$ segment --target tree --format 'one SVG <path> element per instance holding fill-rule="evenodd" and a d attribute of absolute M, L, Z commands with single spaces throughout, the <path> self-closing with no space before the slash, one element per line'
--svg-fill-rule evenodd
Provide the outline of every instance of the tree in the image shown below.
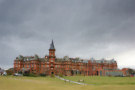
<path fill-rule="evenodd" d="M 130 75 L 135 74 L 135 71 L 132 69 L 128 69 L 128 71 Z"/>
<path fill-rule="evenodd" d="M 8 68 L 10 69 L 6 70 L 7 75 L 13 75 L 14 69 L 12 68 Z"/>

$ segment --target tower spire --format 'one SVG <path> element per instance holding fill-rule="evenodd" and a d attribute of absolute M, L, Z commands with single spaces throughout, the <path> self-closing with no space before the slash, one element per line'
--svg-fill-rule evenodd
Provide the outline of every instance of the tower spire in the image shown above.
<path fill-rule="evenodd" d="M 54 44 L 52 39 L 52 43 L 50 45 L 50 49 L 55 49 Z"/>

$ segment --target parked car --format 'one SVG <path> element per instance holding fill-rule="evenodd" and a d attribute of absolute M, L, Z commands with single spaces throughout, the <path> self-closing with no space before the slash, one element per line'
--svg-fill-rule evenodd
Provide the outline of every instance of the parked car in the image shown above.
<path fill-rule="evenodd" d="M 5 76 L 8 74 L 4 71 L 2 75 Z"/>
<path fill-rule="evenodd" d="M 14 73 L 14 76 L 23 76 L 23 75 L 18 73 Z"/>

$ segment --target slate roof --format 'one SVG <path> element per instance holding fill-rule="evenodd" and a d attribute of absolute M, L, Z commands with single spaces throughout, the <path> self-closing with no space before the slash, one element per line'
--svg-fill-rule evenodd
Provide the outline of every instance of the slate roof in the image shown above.
<path fill-rule="evenodd" d="M 52 43 L 50 45 L 50 49 L 55 49 L 54 44 L 52 39 Z"/>
<path fill-rule="evenodd" d="M 64 58 L 56 58 L 55 61 L 57 62 L 61 62 L 70 61 L 74 63 L 80 62 L 84 63 L 88 63 L 88 61 L 91 61 L 91 63 L 100 63 L 98 64 L 103 63 L 107 63 L 108 64 L 115 63 L 117 62 L 113 59 L 109 60 L 102 59 L 98 60 L 96 60 L 93 58 L 92 58 L 89 60 L 79 59 L 75 58 L 71 58 L 67 57 L 69 58 L 66 57 L 66 60 L 64 56 Z M 46 57 L 48 58 L 41 58 L 37 56 L 39 55 L 31 56 L 25 56 L 25 57 L 21 55 L 20 55 L 15 59 L 17 60 L 21 60 L 25 61 L 36 60 L 42 61 L 45 62 L 43 61 L 48 62 L 49 60 L 49 56 Z M 52 42 L 52 46 L 55 46 L 53 44 L 53 40 Z M 51 48 L 52 49 L 55 47 Z"/>
<path fill-rule="evenodd" d="M 94 62 L 97 63 L 109 63 L 109 64 L 117 62 L 113 59 L 109 60 L 102 59 L 100 60 L 94 60 L 96 59 L 92 58 L 90 60 L 93 64 Z"/>

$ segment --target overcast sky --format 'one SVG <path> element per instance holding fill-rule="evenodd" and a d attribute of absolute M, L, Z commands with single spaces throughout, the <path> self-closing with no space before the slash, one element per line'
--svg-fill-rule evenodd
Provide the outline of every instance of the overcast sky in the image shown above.
<path fill-rule="evenodd" d="M 79 57 L 83 59 L 89 59 L 92 57 L 96 59 L 100 59 L 104 58 L 109 60 L 113 58 L 117 61 L 119 69 L 125 67 L 135 68 L 135 0 L 0 0 L 0 67 L 5 68 L 13 67 L 13 62 L 15 58 L 19 55 L 27 56 L 31 56 L 37 54 L 41 57 L 44 57 L 48 52 L 52 38 L 54 41 L 56 52 L 56 57 L 62 57 L 67 55 L 71 57 Z"/>

